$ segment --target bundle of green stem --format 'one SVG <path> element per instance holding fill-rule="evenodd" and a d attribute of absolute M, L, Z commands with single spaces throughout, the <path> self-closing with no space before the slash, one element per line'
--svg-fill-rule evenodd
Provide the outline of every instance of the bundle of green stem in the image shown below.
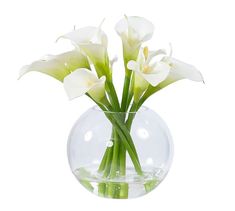
<path fill-rule="evenodd" d="M 96 101 L 88 94 L 87 94 L 92 100 L 96 102 L 98 106 L 102 109 L 105 115 L 112 124 L 112 134 L 110 139 L 113 143 L 111 147 L 107 147 L 104 154 L 101 162 L 99 166 L 98 172 L 103 176 L 104 181 L 98 185 L 98 189 L 99 195 L 106 197 L 113 198 L 128 198 L 128 183 L 124 182 L 115 182 L 115 178 L 125 178 L 126 172 L 126 159 L 127 153 L 130 157 L 136 172 L 141 177 L 143 173 L 137 151 L 136 150 L 135 145 L 130 133 L 132 123 L 137 112 L 143 103 L 148 97 L 150 92 L 142 96 L 138 103 L 134 101 L 133 104 L 130 104 L 133 97 L 133 91 L 129 91 L 134 87 L 130 87 L 131 81 L 131 72 L 126 68 L 126 74 L 123 91 L 121 107 L 119 103 L 116 92 L 113 86 L 114 85 L 110 83 L 106 84 L 113 87 L 107 87 L 107 90 L 109 90 L 108 94 L 110 101 L 105 98 L 101 103 Z M 154 186 L 150 184 L 146 184 L 145 188 L 147 192 L 151 190 Z"/>

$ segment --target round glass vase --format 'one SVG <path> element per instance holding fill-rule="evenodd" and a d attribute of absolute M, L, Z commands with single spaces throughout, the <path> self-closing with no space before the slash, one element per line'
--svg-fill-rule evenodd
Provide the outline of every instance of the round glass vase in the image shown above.
<path fill-rule="evenodd" d="M 110 198 L 125 199 L 138 197 L 147 194 L 160 184 L 167 174 L 170 167 L 173 155 L 173 145 L 170 133 L 164 121 L 152 110 L 146 107 L 142 107 L 136 112 L 129 112 L 124 113 L 103 111 L 95 106 L 86 111 L 77 121 L 71 130 L 68 142 L 68 157 L 70 166 L 73 173 L 80 183 L 89 191 L 99 196 Z"/>

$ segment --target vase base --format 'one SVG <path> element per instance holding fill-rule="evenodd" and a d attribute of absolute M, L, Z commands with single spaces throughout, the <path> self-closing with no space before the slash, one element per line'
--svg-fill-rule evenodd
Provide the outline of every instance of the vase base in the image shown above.
<path fill-rule="evenodd" d="M 117 176 L 114 178 L 106 177 L 105 179 L 102 174 L 97 171 L 99 165 L 92 165 L 94 166 L 89 166 L 77 169 L 73 172 L 76 177 L 83 186 L 91 192 L 99 196 L 109 198 L 125 199 L 126 198 L 135 198 L 146 194 L 154 189 L 165 177 L 166 173 L 163 169 L 159 168 L 143 168 L 143 175 L 138 175 L 134 168 L 126 168 L 126 176 Z"/>

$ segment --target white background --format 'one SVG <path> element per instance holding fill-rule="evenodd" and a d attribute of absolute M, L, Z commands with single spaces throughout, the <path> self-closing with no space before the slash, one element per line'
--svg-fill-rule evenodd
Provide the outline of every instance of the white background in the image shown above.
<path fill-rule="evenodd" d="M 165 211 L 178 210 L 224 210 L 228 211 L 235 210 L 235 104 L 234 100 L 235 84 L 235 34 L 234 25 L 235 15 L 233 1 L 225 0 L 199 0 L 195 1 L 185 0 L 162 1 L 154 0 L 132 1 L 98 0 L 94 1 L 66 0 L 57 1 L 43 0 L 1 0 L 0 5 L 0 52 L 1 56 L 0 97 L 0 211 L 22 210 L 26 211 L 57 210 L 73 211 L 78 210 L 161 210 Z M 71 48 L 70 43 L 65 41 L 54 44 L 57 37 L 73 29 L 73 26 L 99 25 L 103 18 L 106 18 L 103 28 L 109 36 L 109 50 L 111 55 L 121 55 L 120 41 L 113 28 L 115 24 L 124 14 L 142 16 L 152 21 L 156 28 L 153 39 L 149 44 L 151 49 L 166 47 L 171 41 L 174 51 L 174 57 L 195 65 L 203 73 L 206 84 L 182 81 L 170 86 L 147 101 L 146 105 L 155 110 L 167 123 L 174 139 L 175 147 L 175 155 L 171 170 L 164 182 L 155 190 L 144 197 L 132 200 L 109 200 L 100 198 L 87 192 L 76 180 L 70 171 L 66 156 L 66 140 L 70 129 L 77 118 L 87 109 L 93 105 L 85 96 L 73 101 L 68 101 L 61 84 L 51 78 L 36 72 L 28 74 L 22 80 L 17 81 L 18 72 L 21 66 L 30 63 L 48 53 L 58 53 Z M 114 67 L 116 86 L 121 90 L 123 71 L 120 59 L 118 64 Z"/>

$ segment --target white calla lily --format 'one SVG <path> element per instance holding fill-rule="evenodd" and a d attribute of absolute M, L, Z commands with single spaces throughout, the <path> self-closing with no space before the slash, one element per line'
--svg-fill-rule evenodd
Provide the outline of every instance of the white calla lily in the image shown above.
<path fill-rule="evenodd" d="M 62 82 L 63 82 L 64 77 L 65 77 L 73 71 L 78 68 L 82 68 L 82 67 L 86 68 L 90 68 L 88 60 L 86 56 L 85 56 L 80 52 L 76 50 L 74 50 L 58 55 L 49 55 L 40 60 L 36 61 L 29 65 L 22 67 L 20 73 L 19 78 L 20 78 L 25 74 L 32 71 L 37 71 L 49 75 Z"/>
<path fill-rule="evenodd" d="M 104 75 L 100 78 L 99 78 L 93 73 L 89 70 L 85 68 L 80 68 L 67 75 L 64 79 L 64 87 L 69 99 L 73 99 L 77 97 L 79 97 L 87 93 L 96 101 L 99 102 L 104 98 L 105 98 L 105 81 L 106 79 Z"/>
<path fill-rule="evenodd" d="M 167 78 L 161 85 L 161 86 L 165 86 L 172 83 L 182 79 L 187 79 L 198 82 L 204 82 L 203 76 L 202 76 L 201 72 L 197 70 L 194 66 L 181 61 L 176 59 L 172 57 L 173 52 L 171 43 L 170 46 L 169 55 L 162 58 L 162 61 L 166 63 L 171 66 L 170 72 Z"/>
<path fill-rule="evenodd" d="M 176 59 L 171 56 L 172 54 L 172 49 L 169 56 L 167 56 L 163 57 L 161 61 L 170 66 L 170 71 L 166 79 L 159 84 L 158 86 L 154 87 L 149 87 L 146 93 L 146 96 L 149 96 L 158 91 L 175 82 L 183 79 L 187 79 L 198 82 L 203 82 L 204 84 L 204 80 L 202 75 L 200 71 L 198 71 L 195 67 L 191 65 Z"/>
<path fill-rule="evenodd" d="M 189 64 L 183 62 L 171 57 L 165 57 L 161 60 L 171 66 L 170 73 L 166 80 L 167 83 L 171 82 L 172 83 L 179 80 L 183 79 L 187 79 L 198 82 L 204 82 L 203 76 L 202 75 L 200 71 L 199 71 L 193 66 Z"/>
<path fill-rule="evenodd" d="M 90 59 L 94 64 L 99 63 L 103 63 L 104 65 L 107 61 L 107 48 L 108 40 L 106 34 L 101 30 L 101 26 L 99 27 L 93 27 L 89 26 L 87 27 L 81 28 L 68 33 L 58 38 L 58 39 L 62 38 L 69 39 L 75 46 L 80 48 Z"/>
<path fill-rule="evenodd" d="M 143 48 L 145 49 L 140 49 L 137 61 L 132 60 L 128 62 L 127 67 L 131 70 L 135 72 L 135 79 L 134 88 L 136 92 L 140 92 L 142 93 L 147 89 L 149 84 L 154 87 L 156 86 L 166 79 L 168 75 L 170 70 L 170 66 L 166 63 L 161 61 L 157 61 L 153 63 L 151 63 L 154 56 L 158 55 L 164 51 L 161 50 L 154 52 L 149 53 L 147 48 Z"/>
<path fill-rule="evenodd" d="M 115 28 L 117 33 L 118 33 L 122 40 L 124 49 L 124 53 L 130 58 L 128 59 L 133 58 L 133 54 L 137 56 L 138 52 L 139 49 L 142 43 L 148 40 L 152 37 L 154 31 L 154 27 L 152 23 L 146 19 L 141 17 L 135 16 L 130 16 L 128 17 L 126 16 L 117 23 Z"/>

